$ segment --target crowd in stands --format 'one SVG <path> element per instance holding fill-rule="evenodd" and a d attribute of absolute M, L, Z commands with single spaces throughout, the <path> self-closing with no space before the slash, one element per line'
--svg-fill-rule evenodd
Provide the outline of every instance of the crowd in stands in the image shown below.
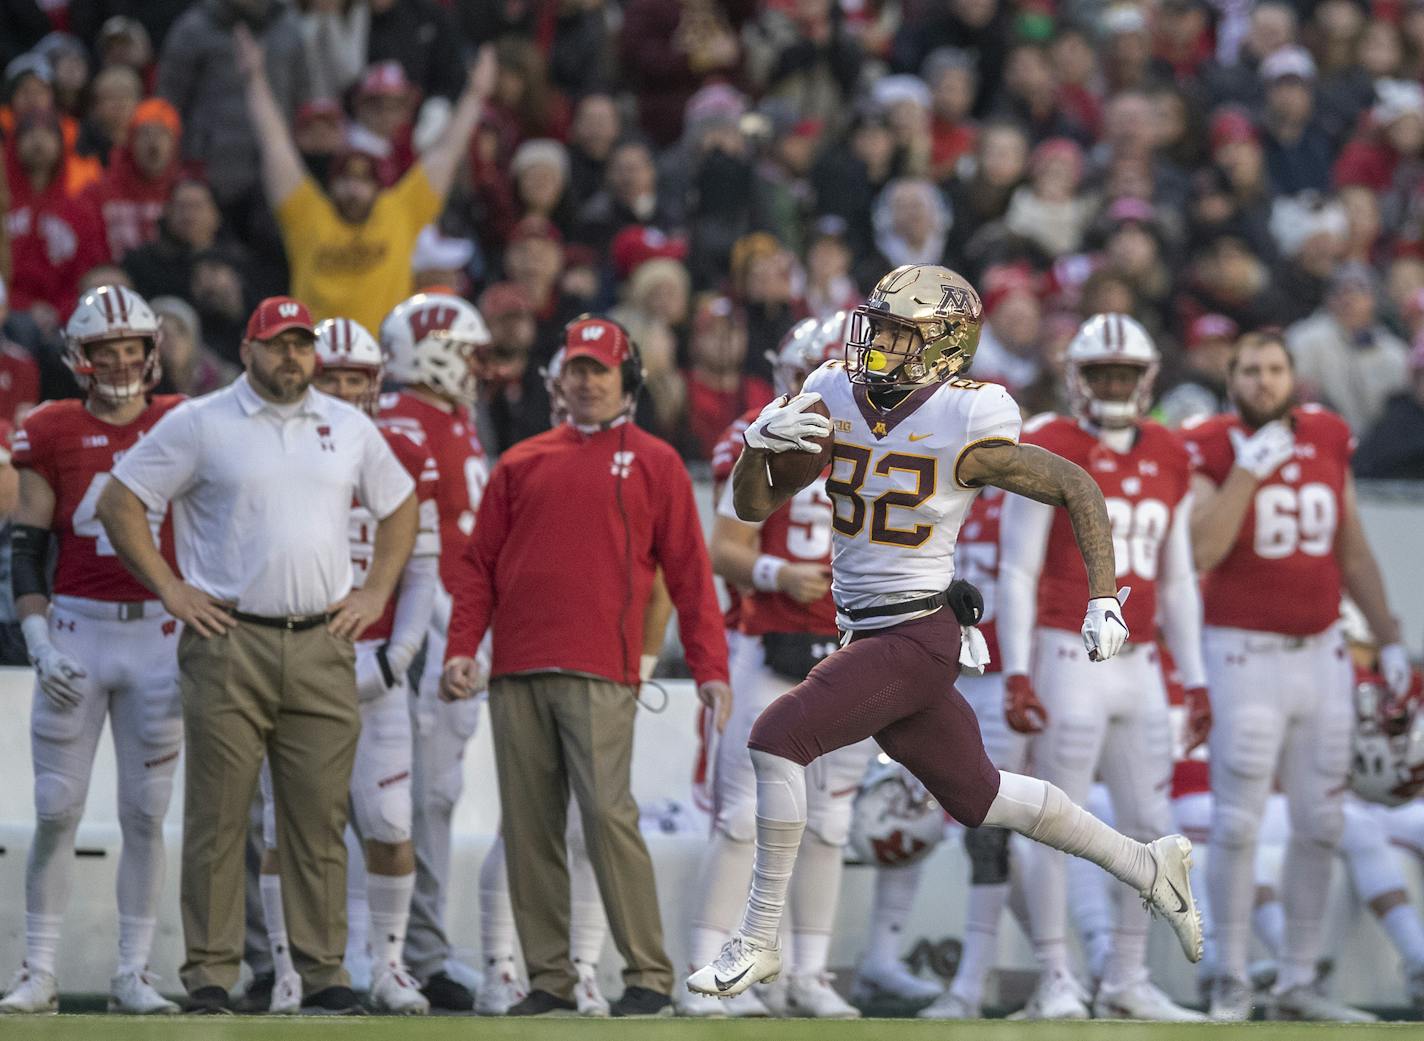
<path fill-rule="evenodd" d="M 541 371 L 570 317 L 608 308 L 634 333 L 648 371 L 639 422 L 701 461 L 730 421 L 772 396 L 766 354 L 797 319 L 853 305 L 890 266 L 945 262 L 980 288 L 988 318 L 973 375 L 1006 383 L 1030 412 L 1060 407 L 1059 352 L 1084 315 L 1115 309 L 1138 317 L 1164 350 L 1162 414 L 1174 423 L 1222 406 L 1224 343 L 1253 328 L 1283 327 L 1306 392 L 1343 414 L 1361 441 L 1354 465 L 1362 477 L 1424 477 L 1424 3 L 1390 0 L 1143 0 L 294 0 L 0 0 L 4 335 L 0 364 L 0 419 L 74 389 L 58 357 L 60 330 L 82 287 L 121 281 L 153 300 L 164 317 L 164 390 L 203 394 L 234 375 L 243 321 L 258 298 L 291 290 L 321 319 L 344 313 L 371 323 L 415 287 L 448 285 L 479 305 L 493 328 L 499 376 L 482 387 L 481 431 L 494 452 L 548 424 Z"/>

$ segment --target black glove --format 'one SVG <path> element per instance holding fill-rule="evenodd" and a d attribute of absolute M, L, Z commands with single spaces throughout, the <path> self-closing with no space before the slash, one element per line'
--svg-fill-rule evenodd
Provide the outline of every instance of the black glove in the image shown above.
<path fill-rule="evenodd" d="M 953 581 L 947 592 L 948 603 L 961 626 L 975 626 L 981 620 L 984 610 L 984 602 L 980 591 L 972 584 L 966 580 L 958 579 Z"/>

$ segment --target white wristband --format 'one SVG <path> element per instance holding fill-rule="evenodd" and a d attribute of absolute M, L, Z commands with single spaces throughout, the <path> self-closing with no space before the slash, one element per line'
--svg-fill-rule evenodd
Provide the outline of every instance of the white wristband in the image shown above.
<path fill-rule="evenodd" d="M 21 625 L 29 654 L 32 659 L 38 656 L 40 650 L 51 646 L 46 615 L 40 614 L 31 614 L 22 620 Z"/>
<path fill-rule="evenodd" d="M 763 554 L 757 558 L 752 569 L 752 586 L 759 592 L 774 593 L 779 591 L 777 580 L 780 572 L 789 562 L 783 558 L 768 554 Z"/>
<path fill-rule="evenodd" d="M 639 672 L 640 680 L 644 682 L 652 679 L 660 657 L 656 654 L 643 654 L 640 658 L 640 667 Z"/>

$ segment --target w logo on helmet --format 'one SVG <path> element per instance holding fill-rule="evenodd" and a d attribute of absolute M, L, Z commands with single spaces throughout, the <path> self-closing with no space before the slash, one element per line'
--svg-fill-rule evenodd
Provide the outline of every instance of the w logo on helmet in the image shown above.
<path fill-rule="evenodd" d="M 445 305 L 436 305 L 428 307 L 415 309 L 411 313 L 408 320 L 413 338 L 417 343 L 435 331 L 448 331 L 457 316 L 455 308 Z"/>
<path fill-rule="evenodd" d="M 581 331 L 580 338 L 585 341 L 596 341 L 602 338 L 605 332 L 605 328 L 601 325 L 587 325 Z"/>
<path fill-rule="evenodd" d="M 299 312 L 299 305 L 294 302 L 287 302 L 278 305 L 277 311 L 282 318 L 294 318 Z"/>

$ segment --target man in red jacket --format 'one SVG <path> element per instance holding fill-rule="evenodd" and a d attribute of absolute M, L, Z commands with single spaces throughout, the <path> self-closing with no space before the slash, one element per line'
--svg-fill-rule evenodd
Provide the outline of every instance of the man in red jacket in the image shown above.
<path fill-rule="evenodd" d="M 642 369 L 624 328 L 607 319 L 583 316 L 566 326 L 559 390 L 568 408 L 567 422 L 509 448 L 490 477 L 467 551 L 449 590 L 453 597 L 442 697 L 466 698 L 482 688 L 473 656 L 486 630 L 492 627 L 493 655 L 489 701 L 513 908 L 530 980 L 530 993 L 509 1014 L 534 1015 L 573 1010 L 576 974 L 567 944 L 570 898 L 564 835 L 570 787 L 577 801 L 613 937 L 625 962 L 625 994 L 611 1007 L 614 1015 L 659 1015 L 671 1010 L 672 967 L 665 952 L 651 861 L 638 829 L 638 809 L 630 791 L 630 770 L 644 614 L 659 565 L 676 609 L 686 657 L 704 703 L 713 706 L 720 731 L 730 710 L 726 642 L 690 481 L 675 449 L 629 421 Z"/>

